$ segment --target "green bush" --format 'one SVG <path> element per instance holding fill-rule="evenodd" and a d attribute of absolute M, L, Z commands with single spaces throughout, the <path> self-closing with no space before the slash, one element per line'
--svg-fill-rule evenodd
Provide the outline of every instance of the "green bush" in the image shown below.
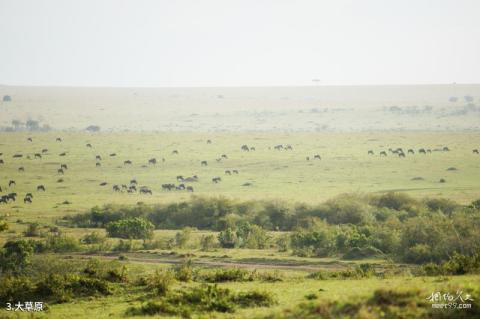
<path fill-rule="evenodd" d="M 143 218 L 137 217 L 133 217 L 135 218 L 124 219 L 114 222 L 107 224 L 106 229 L 109 237 L 116 237 L 126 239 L 149 239 L 153 237 L 153 233 L 154 225 L 149 221 Z"/>
<path fill-rule="evenodd" d="M 214 271 L 209 271 L 205 272 L 200 275 L 201 280 L 210 283 L 233 282 L 239 282 L 254 281 L 254 274 L 248 270 L 237 268 L 226 268 L 224 269 L 218 269 Z"/>
<path fill-rule="evenodd" d="M 148 277 L 147 281 L 147 285 L 150 291 L 154 292 L 157 295 L 161 296 L 165 296 L 175 281 L 175 275 L 172 271 L 168 270 L 157 270 L 154 274 Z"/>
<path fill-rule="evenodd" d="M 209 251 L 213 250 L 216 246 L 216 240 L 215 236 L 210 234 L 211 235 L 203 235 L 201 238 L 200 242 L 201 250 L 204 251 Z"/>

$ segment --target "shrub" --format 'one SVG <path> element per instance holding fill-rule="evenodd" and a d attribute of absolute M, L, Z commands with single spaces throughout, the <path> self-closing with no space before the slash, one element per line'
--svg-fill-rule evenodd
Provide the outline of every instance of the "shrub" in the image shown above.
<path fill-rule="evenodd" d="M 71 252 L 76 252 L 82 250 L 79 241 L 73 237 L 69 237 L 65 235 L 51 235 L 47 237 L 46 245 L 48 250 L 58 253 Z"/>
<path fill-rule="evenodd" d="M 38 223 L 29 223 L 27 228 L 24 234 L 27 237 L 36 237 L 40 236 L 40 232 L 39 225 Z"/>
<path fill-rule="evenodd" d="M 35 286 L 33 282 L 29 278 L 25 277 L 16 277 L 12 275 L 8 275 L 2 274 L 0 277 L 0 300 L 7 302 L 14 302 L 20 300 L 29 300 L 32 296 L 32 292 Z"/>
<path fill-rule="evenodd" d="M 81 241 L 86 244 L 90 245 L 95 244 L 101 244 L 105 242 L 106 241 L 106 237 L 102 235 L 98 232 L 91 232 L 91 233 L 84 236 Z"/>
<path fill-rule="evenodd" d="M 215 236 L 210 234 L 211 235 L 206 235 L 202 236 L 200 242 L 201 250 L 204 251 L 210 251 L 215 248 L 216 244 L 216 240 Z"/>
<path fill-rule="evenodd" d="M 210 283 L 233 282 L 237 282 L 254 281 L 254 275 L 250 272 L 244 269 L 236 268 L 226 268 L 224 269 L 219 269 L 214 271 L 206 272 L 201 275 L 201 279 L 206 282 Z"/>
<path fill-rule="evenodd" d="M 160 296 L 165 296 L 175 281 L 175 276 L 173 272 L 169 270 L 157 270 L 153 275 L 149 276 L 147 280 L 147 284 L 148 288 L 156 294 Z"/>
<path fill-rule="evenodd" d="M 234 299 L 233 297 L 234 302 L 244 308 L 249 307 L 267 307 L 275 304 L 276 302 L 272 294 L 268 292 L 252 291 L 246 292 L 240 292 Z"/>
<path fill-rule="evenodd" d="M 30 259 L 33 254 L 33 247 L 31 242 L 23 240 L 17 240 L 15 241 L 8 241 L 4 244 L 3 248 L 0 252 L 0 271 L 5 272 L 22 273 L 25 269 L 30 263 Z"/>
<path fill-rule="evenodd" d="M 233 248 L 237 246 L 238 245 L 238 241 L 237 236 L 233 229 L 231 228 L 227 228 L 226 230 L 219 233 L 218 238 L 221 247 L 226 248 Z"/>
<path fill-rule="evenodd" d="M 185 248 L 187 244 L 190 240 L 191 238 L 192 228 L 188 227 L 186 227 L 181 231 L 176 233 L 175 238 L 175 245 L 180 248 Z"/>
<path fill-rule="evenodd" d="M 124 219 L 114 222 L 109 223 L 106 228 L 107 232 L 110 237 L 117 237 L 127 239 L 148 239 L 152 237 L 153 233 L 154 225 L 149 221 L 143 218 L 137 217 L 133 217 L 135 218 Z"/>
<path fill-rule="evenodd" d="M 174 269 L 175 274 L 175 278 L 179 281 L 186 282 L 193 280 L 194 274 L 194 272 L 192 266 L 192 262 L 193 261 L 189 260 L 185 262 L 184 262 L 176 267 Z"/>

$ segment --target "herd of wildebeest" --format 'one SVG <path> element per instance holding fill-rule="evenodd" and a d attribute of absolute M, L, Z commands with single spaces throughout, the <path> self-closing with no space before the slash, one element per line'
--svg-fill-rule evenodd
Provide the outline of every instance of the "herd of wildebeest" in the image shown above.
<path fill-rule="evenodd" d="M 389 148 L 388 151 L 382 150 L 378 153 L 381 158 L 389 155 L 387 154 L 395 155 L 401 158 L 406 157 L 406 154 L 421 154 L 426 155 L 435 152 L 450 152 L 449 147 L 445 146 L 441 148 L 432 149 L 426 148 L 421 148 L 416 151 L 411 148 L 405 152 L 403 148 Z M 197 182 L 200 178 L 196 175 L 186 177 L 179 175 L 175 177 L 178 184 L 172 183 L 165 183 L 161 185 L 163 191 L 183 191 L 194 192 L 194 187 L 186 184 Z M 131 179 L 129 183 L 121 184 L 116 184 L 112 186 L 112 191 L 121 193 L 124 192 L 128 193 L 153 194 L 152 190 L 147 186 L 138 186 L 137 179 Z M 7 194 L 0 196 L 0 204 L 6 204 L 16 201 L 17 193 L 13 191 L 16 186 L 16 180 L 9 180 L 8 186 L 0 187 L 0 193 L 7 192 Z M 41 159 L 49 153 L 49 149 L 43 148 L 40 152 L 26 155 L 25 158 L 30 159 Z M 293 147 L 288 144 L 286 145 L 280 144 L 274 146 L 272 150 L 279 151 L 293 151 Z M 68 164 L 60 164 L 57 170 L 57 175 L 64 175 L 68 170 Z M 32 203 L 34 198 L 33 193 L 26 193 L 23 198 L 24 203 Z M 240 149 L 245 152 L 255 151 L 257 148 L 243 144 Z M 240 170 L 234 169 L 224 170 L 224 175 L 238 175 Z M 94 163 L 96 167 L 101 167 L 102 159 L 101 155 L 96 155 Z M 150 158 L 142 167 L 157 164 L 157 158 Z M 306 160 L 321 160 L 320 154 L 315 154 L 311 157 L 307 155 Z M 44 192 L 48 189 L 43 184 L 36 187 L 37 192 Z M 212 183 L 218 183 L 222 181 L 222 177 L 215 176 L 211 178 Z M 223 154 L 215 160 L 219 162 L 228 158 L 227 154 Z M 124 166 L 134 165 L 132 161 L 127 159 L 123 162 Z M 24 155 L 19 153 L 11 155 L 15 159 L 23 158 Z M 208 160 L 200 160 L 200 166 L 208 166 Z M 3 153 L 0 151 L 0 165 L 4 165 Z M 19 172 L 25 172 L 25 167 L 21 166 L 17 168 Z M 368 150 L 367 154 L 371 156 L 375 155 L 374 150 Z M 57 156 L 62 157 L 67 157 L 67 152 L 62 152 Z M 479 154 L 479 149 L 473 149 L 472 154 Z M 179 150 L 173 150 L 172 155 L 179 155 Z M 98 185 L 104 187 L 108 185 L 108 182 L 103 182 Z M 92 143 L 87 143 L 86 148 L 93 148 Z M 57 137 L 56 142 L 63 142 L 63 138 Z M 116 157 L 117 153 L 110 153 L 109 157 Z M 59 178 L 56 183 L 62 183 L 64 178 Z M 26 140 L 33 143 L 33 138 L 30 137 Z M 242 186 L 250 186 L 252 183 L 246 183 Z M 207 144 L 211 144 L 212 140 L 206 140 Z M 165 158 L 161 158 L 162 162 L 165 162 Z M 271 150 L 272 146 L 267 148 Z"/>

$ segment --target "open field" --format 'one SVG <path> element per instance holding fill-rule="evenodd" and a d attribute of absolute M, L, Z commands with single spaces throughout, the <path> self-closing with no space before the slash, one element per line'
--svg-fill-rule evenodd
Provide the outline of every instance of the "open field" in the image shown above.
<path fill-rule="evenodd" d="M 193 196 L 224 196 L 236 199 L 269 199 L 311 203 L 318 203 L 342 193 L 378 193 L 392 191 L 405 192 L 416 197 L 429 196 L 450 198 L 465 203 L 475 199 L 480 191 L 480 156 L 471 152 L 479 146 L 480 135 L 476 133 L 406 133 L 306 134 L 218 134 L 160 133 L 156 134 L 138 133 L 102 133 L 98 134 L 57 132 L 32 134 L 22 133 L 1 133 L 0 151 L 4 164 L 0 164 L 1 185 L 4 194 L 15 192 L 19 195 L 18 201 L 0 205 L 0 212 L 10 214 L 11 218 L 42 219 L 83 211 L 95 206 L 107 203 L 134 204 L 140 201 L 147 203 L 170 202 L 187 199 L 193 194 L 184 190 L 163 190 L 161 185 L 165 183 L 181 184 L 175 178 L 179 175 L 186 177 L 197 175 L 199 181 L 183 183 L 194 188 Z M 152 190 L 152 195 L 112 191 L 112 185 L 128 184 L 133 179 Z M 388 148 L 414 149 L 415 154 L 407 154 L 404 159 L 388 152 Z M 34 194 L 33 203 L 23 203 L 23 195 L 30 192 Z M 274 145 L 291 145 L 294 150 L 275 150 Z M 245 152 L 240 149 L 243 144 L 255 147 L 255 151 Z M 40 159 L 33 156 L 43 149 L 49 149 Z M 57 172 L 61 164 L 68 166 L 63 175 Z M 101 167 L 96 167 L 95 155 L 101 155 Z M 419 148 L 431 149 L 433 153 L 419 154 Z M 44 185 L 47 192 L 36 192 L 37 185 Z M 226 170 L 238 170 L 239 174 L 225 175 Z M 147 164 L 150 158 L 157 158 L 157 165 Z M 218 184 L 211 181 L 216 175 L 223 179 Z M 434 151 L 449 146 L 450 152 Z M 385 157 L 378 155 L 383 149 L 389 154 Z M 223 153 L 229 158 L 217 161 Z M 9 180 L 14 180 L 16 185 L 8 186 Z M 314 154 L 319 154 L 322 160 L 314 159 Z M 12 158 L 16 154 L 22 154 L 23 158 Z M 63 142 L 55 142 L 56 137 L 61 137 Z M 367 155 L 368 150 L 373 150 L 375 155 Z M 132 161 L 131 165 L 123 165 L 126 160 Z M 205 160 L 209 166 L 200 165 Z M 25 168 L 23 172 L 17 171 L 21 167 Z M 90 142 L 93 148 L 85 147 Z M 32 136 L 32 143 L 26 140 Z M 178 154 L 171 153 L 178 149 Z M 106 186 L 99 185 L 106 181 Z M 209 138 L 213 143 L 207 144 Z M 445 183 L 438 182 L 443 178 Z"/>

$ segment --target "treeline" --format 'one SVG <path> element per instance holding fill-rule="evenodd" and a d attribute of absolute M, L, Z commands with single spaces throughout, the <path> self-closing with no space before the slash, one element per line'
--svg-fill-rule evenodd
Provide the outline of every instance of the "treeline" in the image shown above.
<path fill-rule="evenodd" d="M 280 250 L 292 250 L 294 254 L 302 256 L 342 256 L 349 259 L 377 256 L 389 256 L 406 262 L 417 263 L 437 262 L 447 260 L 456 252 L 466 255 L 473 255 L 480 247 L 480 199 L 466 206 L 450 200 L 437 198 L 417 200 L 407 195 L 398 193 L 388 193 L 380 195 L 361 196 L 355 195 L 342 195 L 319 205 L 291 204 L 281 202 L 255 201 L 241 202 L 223 198 L 198 198 L 178 203 L 152 206 L 138 205 L 129 207 L 110 205 L 92 208 L 90 212 L 64 217 L 64 222 L 73 227 L 106 228 L 110 233 L 118 233 L 119 226 L 129 226 L 133 233 L 139 233 L 138 226 L 147 225 L 148 229 L 178 229 L 186 227 L 193 227 L 198 229 L 220 231 L 218 241 L 223 248 L 245 247 L 250 248 L 265 248 L 272 247 L 272 240 L 265 231 L 289 231 L 289 234 L 276 239 L 274 245 Z M 119 234 L 114 234 L 113 237 L 129 237 Z"/>

